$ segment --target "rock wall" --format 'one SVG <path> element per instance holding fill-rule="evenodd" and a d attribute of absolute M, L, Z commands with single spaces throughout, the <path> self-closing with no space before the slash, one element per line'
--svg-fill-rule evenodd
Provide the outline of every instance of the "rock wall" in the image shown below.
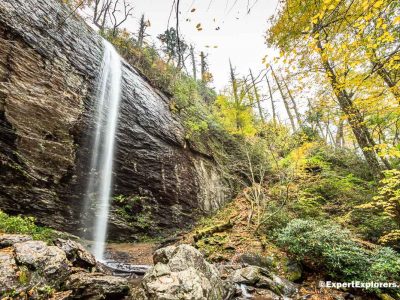
<path fill-rule="evenodd" d="M 0 209 L 12 214 L 34 215 L 40 223 L 62 230 L 78 233 L 84 229 L 81 223 L 83 202 L 90 155 L 90 138 L 93 128 L 92 119 L 96 81 L 100 66 L 103 48 L 101 38 L 63 4 L 53 0 L 1 0 L 0 5 Z M 176 116 L 170 112 L 167 97 L 152 87 L 129 64 L 123 63 L 122 96 L 116 145 L 114 194 L 119 200 L 113 207 L 110 219 L 110 239 L 134 239 L 142 235 L 166 234 L 170 231 L 190 225 L 194 220 L 219 208 L 229 197 L 227 186 L 211 159 L 186 147 L 183 128 Z"/>

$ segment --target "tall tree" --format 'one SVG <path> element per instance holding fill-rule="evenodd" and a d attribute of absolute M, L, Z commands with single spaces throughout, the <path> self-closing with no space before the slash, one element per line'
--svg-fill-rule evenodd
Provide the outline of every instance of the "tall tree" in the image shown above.
<path fill-rule="evenodd" d="M 376 144 L 375 138 L 369 124 L 378 118 L 382 119 L 382 113 L 386 114 L 388 121 L 399 113 L 393 111 L 393 104 L 398 102 L 396 98 L 387 94 L 389 84 L 383 85 L 381 77 L 376 70 L 372 70 L 370 66 L 377 63 L 371 63 L 370 49 L 379 49 L 380 62 L 385 62 L 385 68 L 392 74 L 396 73 L 395 58 L 391 54 L 399 49 L 399 40 L 395 38 L 400 34 L 395 29 L 396 20 L 393 11 L 396 6 L 392 0 L 384 1 L 380 0 L 373 2 L 366 0 L 340 1 L 330 0 L 316 0 L 313 5 L 304 5 L 303 0 L 284 0 L 278 14 L 273 20 L 273 24 L 268 33 L 268 43 L 278 46 L 291 63 L 298 61 L 299 68 L 304 71 L 303 76 L 307 77 L 312 73 L 323 73 L 322 79 L 327 83 L 345 117 L 364 156 L 374 174 L 379 177 L 382 169 L 381 160 L 386 169 L 391 167 L 381 150 L 396 145 Z M 388 124 L 386 134 L 393 134 L 393 128 L 389 130 Z M 383 57 L 388 57 L 388 62 L 384 61 Z"/>
<path fill-rule="evenodd" d="M 286 96 L 283 91 L 280 81 L 277 76 L 272 67 L 272 65 L 270 65 L 270 69 L 274 79 L 277 85 L 279 91 L 281 95 L 284 105 L 290 121 L 291 126 L 294 133 L 296 130 L 296 128 L 293 116 L 290 110 L 290 107 L 286 98 Z"/>
<path fill-rule="evenodd" d="M 260 97 L 256 84 L 253 74 L 250 68 L 249 70 L 250 74 L 251 82 L 252 85 L 255 98 L 258 110 L 260 119 L 262 123 L 265 123 L 265 119 L 263 113 L 261 105 L 261 101 Z"/>
<path fill-rule="evenodd" d="M 192 75 L 195 81 L 196 79 L 197 81 L 197 69 L 195 55 L 194 46 L 192 45 L 190 45 L 190 51 L 192 67 Z"/>
<path fill-rule="evenodd" d="M 138 35 L 138 46 L 141 47 L 142 47 L 144 39 L 146 35 L 146 30 L 149 26 L 150 28 L 150 22 L 148 19 L 146 22 L 145 17 L 145 16 L 143 13 L 139 22 L 139 27 L 137 37 Z"/>
<path fill-rule="evenodd" d="M 277 121 L 277 118 L 276 109 L 273 97 L 273 95 L 269 79 L 268 78 L 268 73 L 266 73 L 265 77 L 267 82 L 268 88 L 271 104 L 273 120 L 276 124 Z"/>
<path fill-rule="evenodd" d="M 296 119 L 300 127 L 302 125 L 302 121 L 300 115 L 297 105 L 297 104 L 289 88 L 285 79 L 283 78 L 282 77 L 282 81 L 286 89 L 290 100 L 291 100 L 292 106 L 295 112 Z"/>

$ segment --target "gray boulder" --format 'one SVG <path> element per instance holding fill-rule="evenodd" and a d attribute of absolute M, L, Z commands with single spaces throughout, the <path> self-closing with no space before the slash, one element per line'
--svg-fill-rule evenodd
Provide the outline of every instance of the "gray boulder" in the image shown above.
<path fill-rule="evenodd" d="M 27 242 L 18 243 L 14 244 L 15 254 L 16 261 L 21 265 L 27 266 L 31 269 L 37 270 L 38 271 L 48 278 L 52 277 L 58 280 L 68 274 L 68 269 L 69 263 L 66 256 L 65 252 L 59 248 L 55 246 L 47 246 L 46 242 L 40 241 L 25 241 Z"/>
<path fill-rule="evenodd" d="M 102 299 L 122 299 L 129 294 L 129 287 L 127 283 L 126 279 L 118 277 L 106 275 L 99 273 L 77 272 L 79 273 L 72 274 L 68 279 L 66 283 L 66 288 L 72 291 L 71 296 L 76 299 L 89 299 L 93 300 Z"/>
<path fill-rule="evenodd" d="M 249 266 L 234 270 L 228 277 L 227 279 L 232 282 L 238 285 L 242 285 L 251 286 L 260 289 L 264 289 L 269 290 L 278 295 L 287 297 L 291 296 L 296 293 L 297 288 L 296 284 L 291 282 L 272 273 L 267 269 L 255 266 Z"/>
<path fill-rule="evenodd" d="M 147 299 L 168 300 L 188 299 L 193 300 L 219 300 L 224 299 L 229 289 L 226 283 L 221 280 L 220 275 L 216 267 L 205 261 L 201 253 L 193 247 L 184 244 L 177 246 L 170 246 L 157 250 L 154 255 L 154 266 L 145 276 L 142 283 L 142 288 Z"/>
<path fill-rule="evenodd" d="M 64 251 L 67 256 L 68 260 L 72 262 L 74 266 L 76 266 L 84 268 L 88 268 L 96 266 L 96 260 L 94 256 L 89 252 L 80 244 L 74 241 L 70 240 L 60 239 L 60 238 L 55 241 L 55 243 L 58 247 Z"/>

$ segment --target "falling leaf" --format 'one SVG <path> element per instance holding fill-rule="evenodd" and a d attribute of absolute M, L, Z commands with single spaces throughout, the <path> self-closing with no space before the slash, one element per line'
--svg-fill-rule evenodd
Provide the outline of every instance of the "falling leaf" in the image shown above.
<path fill-rule="evenodd" d="M 196 28 L 200 28 L 201 27 L 201 23 L 198 23 L 196 26 Z"/>
<path fill-rule="evenodd" d="M 216 30 L 220 30 L 220 27 L 219 26 L 214 29 Z"/>
<path fill-rule="evenodd" d="M 194 8 L 192 9 L 191 10 L 192 13 L 196 11 L 196 9 Z"/>

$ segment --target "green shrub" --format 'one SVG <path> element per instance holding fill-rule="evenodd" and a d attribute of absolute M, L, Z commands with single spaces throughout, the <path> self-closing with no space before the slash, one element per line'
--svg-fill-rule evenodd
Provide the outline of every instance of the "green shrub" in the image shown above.
<path fill-rule="evenodd" d="M 0 210 L 0 232 L 8 233 L 13 234 L 24 234 L 31 235 L 34 239 L 38 240 L 42 240 L 50 242 L 54 238 L 56 234 L 52 229 L 44 227 L 38 226 L 35 223 L 35 218 L 31 217 L 14 216 L 10 216 Z"/>
<path fill-rule="evenodd" d="M 324 269 L 331 278 L 338 280 L 353 280 L 366 281 L 387 282 L 400 279 L 400 256 L 390 248 L 376 246 L 374 249 L 366 249 L 357 242 L 351 232 L 342 228 L 336 224 L 313 221 L 309 220 L 295 219 L 290 222 L 286 227 L 278 232 L 276 239 L 277 243 L 285 249 L 298 260 L 313 269 Z"/>

